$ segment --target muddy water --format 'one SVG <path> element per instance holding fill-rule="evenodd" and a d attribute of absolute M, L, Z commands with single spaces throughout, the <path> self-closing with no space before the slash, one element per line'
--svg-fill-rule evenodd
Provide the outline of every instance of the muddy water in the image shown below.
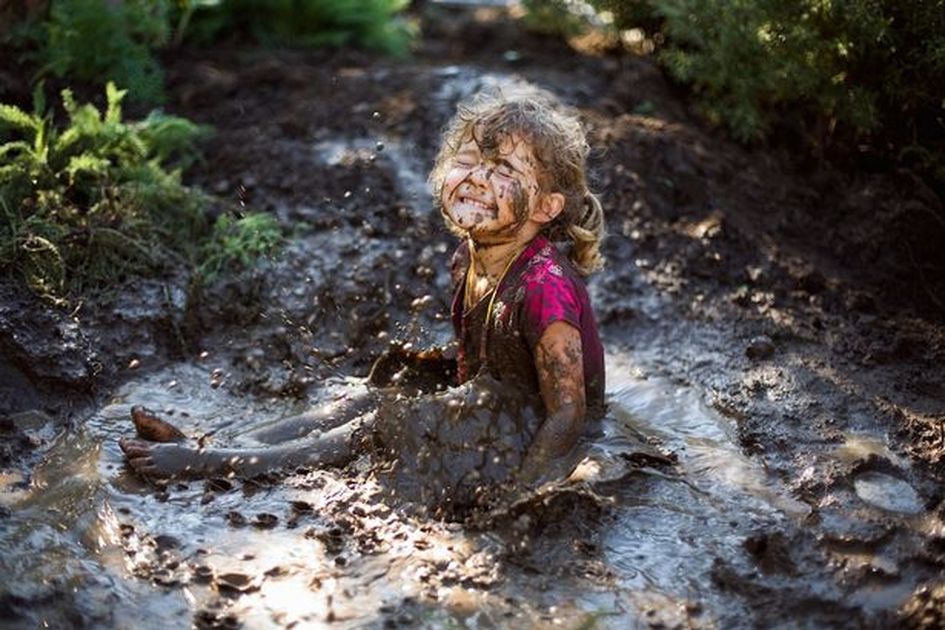
<path fill-rule="evenodd" d="M 2 496 L 10 515 L 2 520 L 1 570 L 15 579 L 4 604 L 24 626 L 98 623 L 130 627 L 241 622 L 252 628 L 298 622 L 360 624 L 387 620 L 493 622 L 554 619 L 573 624 L 592 619 L 617 627 L 631 620 L 696 616 L 709 623 L 727 606 L 711 585 L 710 570 L 714 557 L 738 558 L 745 533 L 758 525 L 797 520 L 807 512 L 733 443 L 730 423 L 707 406 L 702 392 L 647 375 L 626 355 L 611 352 L 609 398 L 612 412 L 587 451 L 602 460 L 641 436 L 660 443 L 678 455 L 677 469 L 642 469 L 619 482 L 594 486 L 595 492 L 614 501 L 591 511 L 576 509 L 546 533 L 511 529 L 484 531 L 415 516 L 385 501 L 363 458 L 348 469 L 296 473 L 278 483 L 219 479 L 157 486 L 144 483 L 125 470 L 116 439 L 130 432 L 129 407 L 140 403 L 164 412 L 189 433 L 215 445 L 238 442 L 241 433 L 302 410 L 297 402 L 248 400 L 214 387 L 214 361 L 181 364 L 127 384 L 78 431 L 59 435 L 26 488 L 8 484 Z M 594 569 L 567 580 L 549 580 L 544 574 L 573 563 L 575 537 L 592 540 L 581 559 Z M 326 385 L 312 405 L 343 395 L 358 383 L 339 379 Z"/>

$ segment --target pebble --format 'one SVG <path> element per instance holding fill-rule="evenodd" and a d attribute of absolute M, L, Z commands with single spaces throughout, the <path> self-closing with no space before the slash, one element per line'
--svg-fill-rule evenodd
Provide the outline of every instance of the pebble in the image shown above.
<path fill-rule="evenodd" d="M 768 358 L 774 354 L 776 348 L 773 342 L 768 336 L 763 335 L 753 338 L 745 349 L 745 353 L 748 358 L 755 360 Z"/>
<path fill-rule="evenodd" d="M 870 471 L 858 475 L 854 480 L 854 486 L 856 493 L 864 502 L 887 511 L 911 514 L 916 514 L 923 511 L 923 505 L 917 493 L 908 483 L 903 480 L 884 473 Z"/>

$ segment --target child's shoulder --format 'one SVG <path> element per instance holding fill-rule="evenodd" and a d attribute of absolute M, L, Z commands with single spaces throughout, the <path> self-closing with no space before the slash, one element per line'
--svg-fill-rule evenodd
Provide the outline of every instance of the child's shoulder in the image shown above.
<path fill-rule="evenodd" d="M 583 279 L 566 255 L 562 253 L 556 245 L 545 239 L 535 245 L 537 245 L 528 260 L 522 277 L 526 283 L 539 287 L 547 284 L 572 286 L 579 291 L 585 288 Z"/>

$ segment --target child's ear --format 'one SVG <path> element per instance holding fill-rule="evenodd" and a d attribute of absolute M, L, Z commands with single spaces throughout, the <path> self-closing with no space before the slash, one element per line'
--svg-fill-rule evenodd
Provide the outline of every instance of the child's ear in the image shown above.
<path fill-rule="evenodd" d="M 565 198 L 563 194 L 559 193 L 549 193 L 543 195 L 539 200 L 538 206 L 533 214 L 533 218 L 538 222 L 544 224 L 552 221 L 563 211 L 565 204 Z"/>

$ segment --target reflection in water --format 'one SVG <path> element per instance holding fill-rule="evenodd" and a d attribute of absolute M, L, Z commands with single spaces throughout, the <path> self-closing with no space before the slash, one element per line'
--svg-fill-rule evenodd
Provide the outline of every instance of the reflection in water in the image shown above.
<path fill-rule="evenodd" d="M 162 489 L 144 483 L 126 472 L 115 440 L 130 433 L 129 406 L 138 403 L 166 413 L 189 435 L 210 435 L 211 443 L 224 444 L 274 418 L 302 411 L 290 402 L 249 400 L 211 386 L 212 365 L 181 364 L 123 386 L 112 402 L 86 421 L 81 432 L 61 435 L 35 472 L 29 491 L 7 496 L 13 514 L 2 521 L 0 570 L 17 578 L 4 589 L 26 604 L 14 608 L 28 626 L 46 621 L 134 626 L 145 615 L 155 626 L 237 618 L 252 627 L 291 623 L 378 622 L 388 614 L 403 614 L 405 596 L 429 603 L 410 615 L 426 622 L 510 623 L 543 620 L 621 627 L 652 606 L 687 612 L 668 603 L 697 599 L 705 606 L 704 621 L 730 603 L 711 584 L 710 571 L 714 558 L 738 559 L 746 531 L 805 513 L 763 469 L 736 448 L 731 423 L 706 405 L 700 392 L 659 379 L 632 378 L 630 358 L 616 354 L 608 364 L 610 414 L 590 450 L 602 457 L 640 439 L 654 439 L 679 456 L 678 474 L 650 471 L 600 488 L 617 499 L 603 525 L 585 517 L 555 524 L 565 536 L 553 533 L 528 539 L 415 517 L 387 505 L 366 461 L 358 461 L 347 471 L 323 470 L 289 476 L 277 485 L 220 480 L 174 483 Z M 599 557 L 583 566 L 580 579 L 552 580 L 539 576 L 573 563 L 573 547 L 585 533 L 599 540 Z M 353 383 L 341 379 L 327 384 L 317 405 L 344 393 Z M 528 567 L 508 554 L 523 544 L 542 565 Z"/>

